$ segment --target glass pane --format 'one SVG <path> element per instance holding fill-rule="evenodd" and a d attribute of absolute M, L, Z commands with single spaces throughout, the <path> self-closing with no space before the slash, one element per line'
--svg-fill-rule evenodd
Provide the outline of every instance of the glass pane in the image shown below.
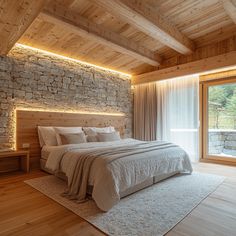
<path fill-rule="evenodd" d="M 217 156 L 221 156 L 236 157 L 236 83 L 232 83 L 228 84 L 213 86 L 208 87 L 208 154 L 212 155 L 213 154 Z"/>

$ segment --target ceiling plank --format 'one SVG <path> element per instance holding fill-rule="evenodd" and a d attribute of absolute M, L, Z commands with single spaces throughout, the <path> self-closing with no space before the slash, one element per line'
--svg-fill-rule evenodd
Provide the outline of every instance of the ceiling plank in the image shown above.
<path fill-rule="evenodd" d="M 27 29 L 38 15 L 44 6 L 48 2 L 44 0 L 12 0 L 10 1 L 5 1 L 1 2 L 0 11 L 0 36 L 1 34 L 0 41 L 0 55 L 6 55 Z"/>
<path fill-rule="evenodd" d="M 70 11 L 70 12 L 59 10 L 60 11 L 54 10 L 50 10 L 48 9 L 41 12 L 39 17 L 43 20 L 66 28 L 72 32 L 81 36 L 92 40 L 96 42 L 109 47 L 118 52 L 131 56 L 136 59 L 148 64 L 155 66 L 161 65 L 162 58 L 157 54 L 148 49 L 145 48 L 138 43 L 137 43 L 117 34 L 117 33 L 104 29 L 104 27 L 92 22 L 81 16 Z"/>
<path fill-rule="evenodd" d="M 179 77 L 193 74 L 206 72 L 218 69 L 224 68 L 231 67 L 236 65 L 236 50 L 231 52 L 220 55 L 207 58 L 192 62 L 187 63 L 180 65 L 167 68 L 135 76 L 132 77 L 132 84 L 134 85 L 152 82 Z"/>
<path fill-rule="evenodd" d="M 163 17 L 159 14 L 157 14 L 142 4 L 142 1 L 137 2 L 136 0 L 90 0 L 95 4 L 101 7 L 110 13 L 119 18 L 126 21 L 128 23 L 133 26 L 167 46 L 173 49 L 182 54 L 191 54 L 194 50 L 194 43 L 180 32 L 180 31 Z"/>
<path fill-rule="evenodd" d="M 223 5 L 225 10 L 230 17 L 234 22 L 236 25 L 236 0 L 223 0 Z"/>

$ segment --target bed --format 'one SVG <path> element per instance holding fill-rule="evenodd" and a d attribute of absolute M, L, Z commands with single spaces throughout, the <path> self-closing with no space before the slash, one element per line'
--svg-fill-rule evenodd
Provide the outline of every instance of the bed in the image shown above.
<path fill-rule="evenodd" d="M 75 114 L 71 114 L 54 112 L 17 111 L 17 147 L 19 148 L 28 142 L 30 146 L 31 165 L 39 162 L 42 169 L 63 179 L 68 182 L 68 189 L 64 196 L 75 199 L 79 202 L 84 200 L 90 194 L 99 208 L 104 211 L 107 211 L 117 204 L 121 198 L 153 184 L 159 181 L 181 172 L 192 173 L 192 168 L 188 156 L 184 150 L 173 144 L 166 142 L 144 142 L 128 138 L 122 138 L 126 127 L 124 117 L 116 116 L 110 116 Z M 99 142 L 95 141 L 87 143 L 59 145 L 54 145 L 56 143 L 40 144 L 40 138 L 38 138 L 37 129 L 38 126 L 76 126 L 84 127 L 91 124 L 95 127 L 104 127 L 113 126 L 115 130 L 120 132 L 122 139 L 114 141 Z"/>
<path fill-rule="evenodd" d="M 176 174 L 180 172 L 192 173 L 192 168 L 188 156 L 185 151 L 176 145 L 166 142 L 144 142 L 132 139 L 123 139 L 123 140 L 108 142 L 92 142 L 88 143 L 64 145 L 56 147 L 45 147 L 42 149 L 41 168 L 51 173 L 55 173 L 58 177 L 63 178 L 68 181 L 68 183 L 72 189 L 68 196 L 73 199 L 83 200 L 80 196 L 84 196 L 78 187 L 78 183 L 86 185 L 85 181 L 88 183 L 86 187 L 86 194 L 90 194 L 100 209 L 107 211 L 113 207 L 121 198 Z M 84 175 L 89 175 L 85 179 Z"/>

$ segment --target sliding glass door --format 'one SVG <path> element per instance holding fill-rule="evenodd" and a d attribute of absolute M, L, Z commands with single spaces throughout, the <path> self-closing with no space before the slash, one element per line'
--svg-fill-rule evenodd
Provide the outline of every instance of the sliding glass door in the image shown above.
<path fill-rule="evenodd" d="M 203 127 L 203 158 L 224 161 L 236 162 L 236 78 L 231 79 L 216 81 L 207 82 L 203 84 L 203 111 L 202 115 Z"/>

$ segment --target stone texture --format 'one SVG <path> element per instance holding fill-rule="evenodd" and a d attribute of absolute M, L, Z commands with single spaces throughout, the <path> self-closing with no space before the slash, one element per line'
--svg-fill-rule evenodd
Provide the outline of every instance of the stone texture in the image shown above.
<path fill-rule="evenodd" d="M 115 73 L 102 70 L 75 62 L 69 61 L 21 47 L 15 47 L 8 56 L 0 57 L 0 149 L 11 148 L 14 143 L 14 130 L 15 126 L 14 115 L 14 108 L 28 108 L 53 109 L 65 111 L 121 112 L 125 114 L 126 124 L 125 137 L 132 137 L 132 109 L 133 97 L 131 89 L 131 82 L 126 76 Z"/>
<path fill-rule="evenodd" d="M 236 131 L 232 131 L 228 130 L 230 131 L 210 131 L 209 134 L 209 153 L 212 154 L 220 154 L 224 153 L 228 155 L 231 155 L 236 156 Z"/>

